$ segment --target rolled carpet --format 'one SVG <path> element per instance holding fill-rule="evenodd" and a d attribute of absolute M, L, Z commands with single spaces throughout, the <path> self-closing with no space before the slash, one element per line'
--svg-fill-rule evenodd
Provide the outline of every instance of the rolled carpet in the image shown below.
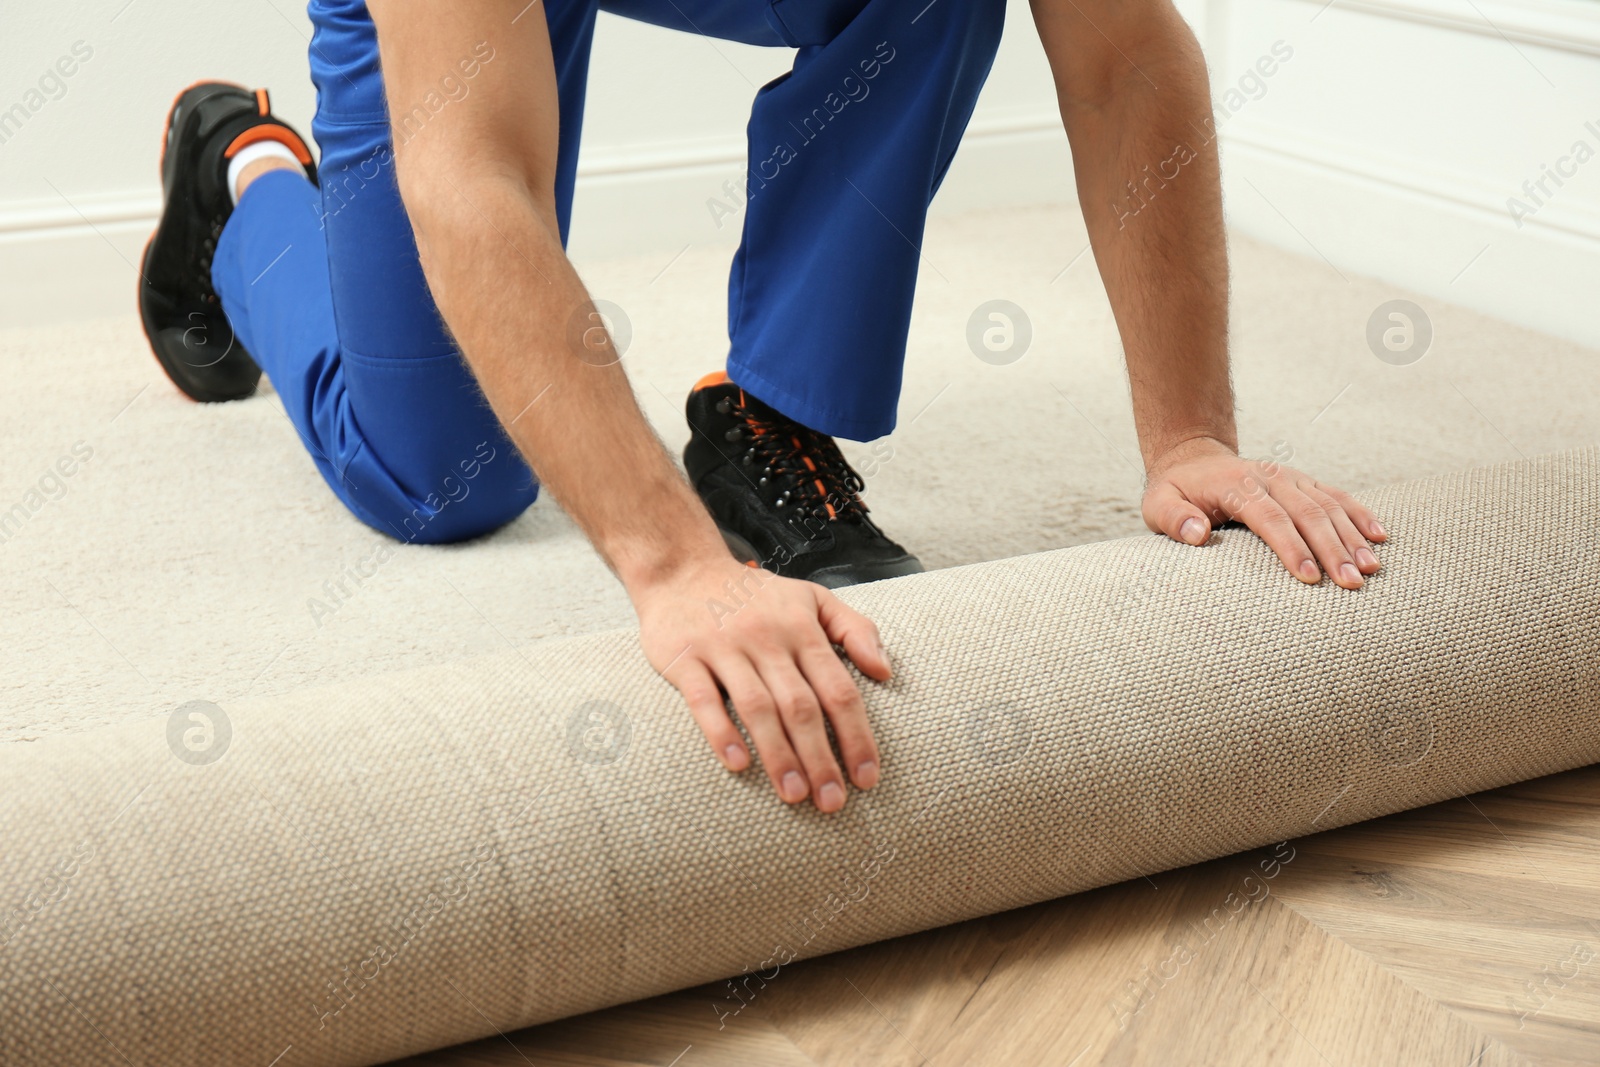
<path fill-rule="evenodd" d="M 790 961 L 969 918 L 1600 760 L 1600 450 L 1590 449 L 1382 489 L 1367 496 L 1390 532 L 1382 571 L 1357 593 L 1292 581 L 1253 534 L 1226 528 L 1199 551 L 1151 535 L 950 570 L 845 591 L 881 628 L 898 672 L 890 684 L 863 683 L 885 762 L 883 782 L 833 817 L 779 803 L 760 773 L 731 776 L 716 763 L 673 690 L 649 669 L 629 632 L 580 638 L 438 668 L 220 708 L 196 702 L 163 719 L 0 750 L 4 859 L 0 872 L 0 1063 L 364 1065 L 748 971 L 770 983 Z"/>

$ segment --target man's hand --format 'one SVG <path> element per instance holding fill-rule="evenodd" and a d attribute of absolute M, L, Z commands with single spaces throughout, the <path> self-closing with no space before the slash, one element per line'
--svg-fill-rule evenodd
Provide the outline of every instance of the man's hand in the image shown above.
<path fill-rule="evenodd" d="M 731 698 L 781 799 L 792 805 L 811 795 L 818 810 L 834 813 L 845 805 L 843 779 L 824 728 L 830 722 L 851 779 L 858 788 L 871 788 L 878 779 L 879 758 L 860 693 L 832 645 L 840 645 L 863 672 L 880 682 L 889 679 L 890 668 L 875 625 L 821 586 L 746 567 L 725 556 L 687 567 L 638 591 L 631 591 L 640 618 L 642 646 L 651 664 L 681 692 L 704 735 L 729 771 L 740 772 L 750 764 L 748 750 L 725 710 L 723 691 Z"/>
<path fill-rule="evenodd" d="M 1205 545 L 1215 524 L 1231 520 L 1245 523 L 1273 549 L 1289 572 L 1305 583 L 1316 584 L 1325 570 L 1337 585 L 1357 590 L 1381 566 L 1367 542 L 1384 542 L 1386 534 L 1371 511 L 1340 489 L 1320 484 L 1306 474 L 1270 461 L 1245 461 L 1223 442 L 1201 437 L 1173 448 L 1151 466 L 1142 511 L 1148 528 L 1190 545 Z"/>

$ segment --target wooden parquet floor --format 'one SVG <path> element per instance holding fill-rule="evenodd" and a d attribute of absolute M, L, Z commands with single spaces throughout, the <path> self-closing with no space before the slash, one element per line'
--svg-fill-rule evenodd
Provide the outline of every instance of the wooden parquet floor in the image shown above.
<path fill-rule="evenodd" d="M 1161 875 L 793 965 L 752 995 L 739 1014 L 718 1019 L 728 991 L 720 984 L 676 993 L 402 1061 L 408 1067 L 663 1067 L 1003 1065 L 1249 1065 L 1481 1067 L 1600 1064 L 1600 765 L 1464 798 Z"/>

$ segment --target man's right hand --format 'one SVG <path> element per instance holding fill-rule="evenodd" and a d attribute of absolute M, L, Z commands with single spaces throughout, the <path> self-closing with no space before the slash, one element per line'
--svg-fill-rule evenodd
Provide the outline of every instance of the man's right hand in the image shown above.
<path fill-rule="evenodd" d="M 745 566 L 726 556 L 689 563 L 638 591 L 630 590 L 641 624 L 641 640 L 648 660 L 682 695 L 715 753 L 728 769 L 737 773 L 749 767 L 749 752 L 726 710 L 723 693 L 727 694 L 753 740 L 768 775 L 782 800 L 793 805 L 810 795 L 819 811 L 835 812 L 845 804 L 843 778 L 825 729 L 830 722 L 851 780 L 859 789 L 870 789 L 879 779 L 879 756 L 859 690 L 833 646 L 842 646 L 852 662 L 867 676 L 884 682 L 892 673 L 875 625 L 821 586 Z"/>

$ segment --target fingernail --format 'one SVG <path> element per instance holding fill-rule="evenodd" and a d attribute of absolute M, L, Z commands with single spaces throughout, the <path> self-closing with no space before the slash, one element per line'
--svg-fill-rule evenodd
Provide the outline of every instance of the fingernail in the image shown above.
<path fill-rule="evenodd" d="M 1320 581 L 1321 573 L 1316 564 L 1310 560 L 1304 560 L 1298 569 L 1299 573 L 1306 581 L 1314 583 Z"/>
<path fill-rule="evenodd" d="M 858 765 L 855 782 L 861 789 L 869 789 L 877 784 L 878 776 L 878 765 L 876 761 L 868 760 Z"/>
<path fill-rule="evenodd" d="M 743 768 L 745 751 L 739 744 L 729 744 L 725 749 L 725 760 L 730 769 L 739 770 Z"/>
<path fill-rule="evenodd" d="M 1377 568 L 1379 564 L 1375 554 L 1369 549 L 1363 547 L 1357 550 L 1356 557 L 1359 565 L 1364 568 Z"/>
<path fill-rule="evenodd" d="M 1378 538 L 1382 538 L 1386 537 L 1386 532 L 1381 524 L 1374 520 L 1373 519 L 1371 526 L 1373 534 Z"/>
<path fill-rule="evenodd" d="M 1202 544 L 1206 536 L 1204 524 L 1196 518 L 1192 517 L 1184 521 L 1180 528 L 1180 534 L 1183 540 L 1192 545 L 1198 545 Z"/>
<path fill-rule="evenodd" d="M 844 793 L 838 784 L 830 781 L 824 784 L 821 788 L 818 795 L 818 809 L 829 812 L 836 811 L 844 805 Z"/>
<path fill-rule="evenodd" d="M 794 771 L 790 771 L 783 776 L 781 794 L 784 800 L 791 803 L 800 801 L 806 794 L 806 787 L 805 782 L 801 775 Z"/>
<path fill-rule="evenodd" d="M 1364 579 L 1355 565 L 1350 563 L 1345 563 L 1340 566 L 1340 572 L 1341 576 L 1345 582 L 1351 585 L 1358 586 L 1364 584 Z"/>

